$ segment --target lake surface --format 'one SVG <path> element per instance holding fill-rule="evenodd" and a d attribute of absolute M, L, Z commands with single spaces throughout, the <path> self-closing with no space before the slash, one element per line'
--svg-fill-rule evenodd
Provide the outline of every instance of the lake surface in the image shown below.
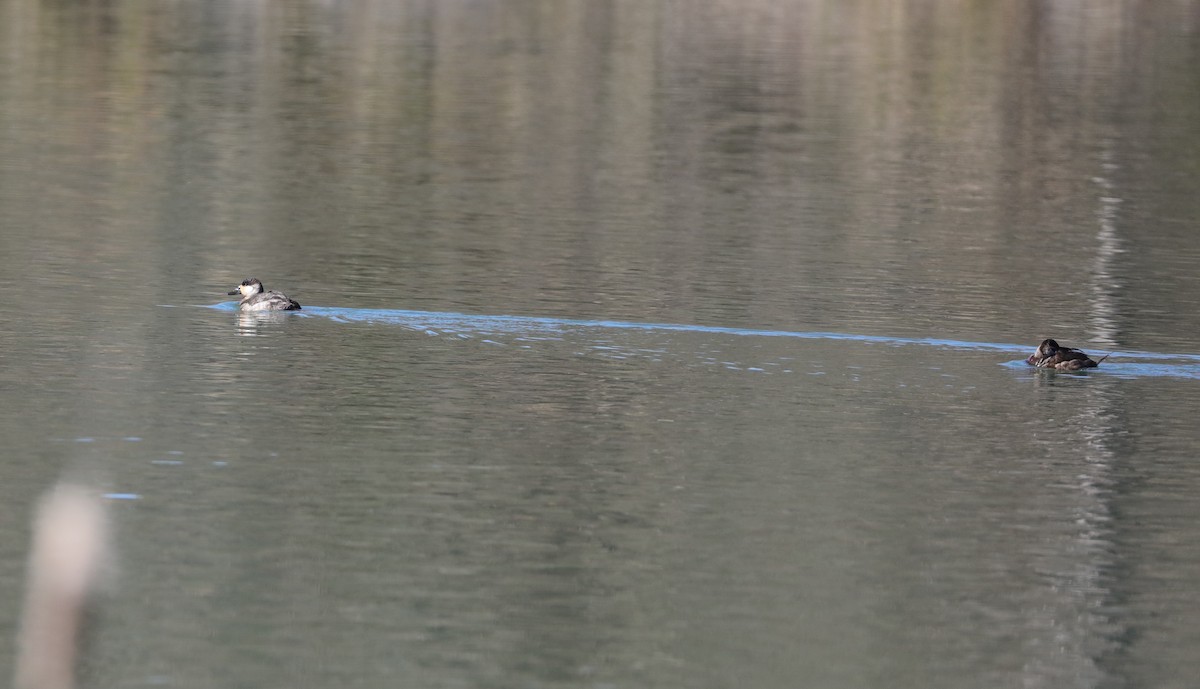
<path fill-rule="evenodd" d="M 940 688 L 1191 687 L 1200 672 L 1200 321 L 1200 194 L 1200 3 L 1068 2 L 484 2 L 300 3 L 242 2 L 66 3 L 0 0 L 0 475 L 0 676 L 10 675 L 36 497 L 63 478 L 103 492 L 114 528 L 114 570 L 92 620 L 80 670 L 84 687 L 707 687 Z M 1112 358 L 1085 375 L 1038 372 L 1021 363 L 1044 336 Z M 224 294 L 250 275 L 302 302 L 297 314 L 241 315 Z"/>

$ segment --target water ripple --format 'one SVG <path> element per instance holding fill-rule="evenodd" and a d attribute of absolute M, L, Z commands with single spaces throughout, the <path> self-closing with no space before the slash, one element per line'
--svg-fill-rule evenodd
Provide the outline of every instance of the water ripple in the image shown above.
<path fill-rule="evenodd" d="M 1029 343 L 1019 344 L 934 338 L 899 337 L 823 331 L 794 331 L 698 325 L 503 315 L 492 315 L 384 309 L 364 309 L 306 306 L 302 312 L 292 312 L 293 316 L 322 317 L 338 322 L 362 322 L 390 324 L 431 335 L 453 335 L 464 338 L 481 337 L 488 344 L 501 344 L 488 337 L 499 335 L 515 336 L 514 341 L 561 340 L 566 333 L 584 330 L 705 333 L 746 337 L 765 337 L 849 341 L 898 346 L 910 345 L 929 346 L 948 349 L 1027 353 L 1033 349 Z M 1124 377 L 1166 376 L 1200 379 L 1200 354 L 1162 353 L 1135 351 L 1113 352 L 1101 371 Z M 1197 362 L 1193 364 L 1141 363 L 1116 363 L 1116 359 Z M 236 311 L 236 302 L 226 302 L 209 307 L 221 310 Z M 1024 367 L 1023 359 L 1003 364 Z"/>

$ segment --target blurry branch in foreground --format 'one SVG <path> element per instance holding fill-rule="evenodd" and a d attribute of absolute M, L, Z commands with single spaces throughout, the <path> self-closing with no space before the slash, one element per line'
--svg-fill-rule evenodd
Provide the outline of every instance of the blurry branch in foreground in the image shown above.
<path fill-rule="evenodd" d="M 104 564 L 107 547 L 107 522 L 103 504 L 98 494 L 79 486 L 61 485 L 48 492 L 39 505 L 34 526 L 26 597 L 19 638 L 14 686 L 18 689 L 71 689 L 74 685 L 76 658 L 89 597 L 95 589 Z"/>

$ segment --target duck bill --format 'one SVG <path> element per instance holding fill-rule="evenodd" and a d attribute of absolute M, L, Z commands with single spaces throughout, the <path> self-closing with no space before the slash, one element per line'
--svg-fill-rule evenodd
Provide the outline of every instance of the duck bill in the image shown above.
<path fill-rule="evenodd" d="M 240 294 L 240 290 L 235 289 L 235 290 L 228 292 L 227 295 L 231 296 Z"/>

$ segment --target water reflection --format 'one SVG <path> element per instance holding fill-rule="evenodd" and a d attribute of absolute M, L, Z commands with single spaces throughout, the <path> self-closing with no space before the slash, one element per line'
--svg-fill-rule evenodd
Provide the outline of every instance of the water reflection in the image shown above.
<path fill-rule="evenodd" d="M 1115 184 L 1110 176 L 1119 168 L 1113 161 L 1113 142 L 1107 138 L 1101 157 L 1102 174 L 1092 179 L 1101 189 L 1097 217 L 1098 227 L 1096 235 L 1095 251 L 1090 278 L 1090 299 L 1089 308 L 1090 328 L 1093 339 L 1112 348 L 1116 346 L 1121 316 L 1117 310 L 1117 296 L 1120 292 L 1120 285 L 1114 276 L 1118 255 L 1123 252 L 1117 228 L 1117 212 L 1123 199 L 1114 196 Z"/>
<path fill-rule="evenodd" d="M 239 310 L 237 316 L 237 331 L 240 336 L 253 337 L 259 335 L 259 328 L 264 325 L 282 323 L 295 312 L 281 311 L 243 311 Z"/>
<path fill-rule="evenodd" d="M 1198 355 L 1200 328 L 1188 314 L 1197 300 L 1195 31 L 1196 3 L 849 3 L 838 0 L 748 0 L 737 3 L 577 2 L 193 3 L 0 2 L 0 283 L 38 301 L 8 300 L 0 340 L 0 426 L 10 450 L 0 506 L 22 502 L 71 454 L 114 470 L 128 527 L 129 582 L 101 637 L 98 686 L 163 682 L 185 685 L 666 686 L 899 686 L 1172 686 L 1190 665 L 1200 610 L 1188 581 L 1200 558 L 1193 533 Z M 286 276 L 320 301 L 371 308 L 316 308 L 291 316 L 149 306 L 209 302 L 204 288 L 252 273 Z M 1044 336 L 1124 350 L 1088 374 L 1034 371 L 1021 361 Z"/>
<path fill-rule="evenodd" d="M 1062 379 L 1051 376 L 1038 377 L 1038 409 L 1044 409 L 1041 428 L 1032 429 L 1035 450 L 1056 475 L 1055 485 L 1047 487 L 1054 504 L 1043 507 L 1061 521 L 1060 529 L 1031 535 L 1028 545 L 1030 566 L 1047 585 L 1029 608 L 1028 628 L 1030 657 L 1024 668 L 1024 685 L 1028 687 L 1098 686 L 1109 677 L 1106 659 L 1125 646 L 1131 627 L 1112 613 L 1119 601 L 1117 572 L 1124 553 L 1116 541 L 1115 504 L 1122 490 L 1117 477 L 1119 455 L 1114 444 L 1128 424 L 1118 413 L 1123 403 L 1112 378 L 1101 379 L 1081 390 L 1055 384 Z M 1118 377 L 1132 377 L 1127 369 L 1117 372 Z"/>

